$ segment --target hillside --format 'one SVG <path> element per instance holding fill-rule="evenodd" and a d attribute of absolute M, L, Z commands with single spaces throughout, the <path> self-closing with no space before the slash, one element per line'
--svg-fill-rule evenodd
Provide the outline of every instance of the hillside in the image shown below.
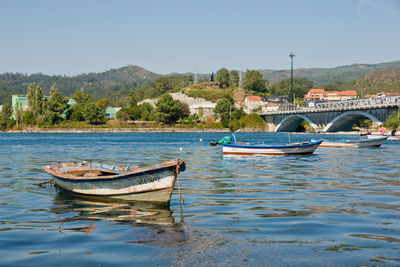
<path fill-rule="evenodd" d="M 49 88 L 55 83 L 63 95 L 70 96 L 75 90 L 83 88 L 87 92 L 98 98 L 114 96 L 130 90 L 135 89 L 142 85 L 147 85 L 151 83 L 161 76 L 146 70 L 140 67 L 130 65 L 125 67 L 114 69 L 99 73 L 90 73 L 80 74 L 72 77 L 57 75 L 47 75 L 39 73 L 30 75 L 18 73 L 15 74 L 11 73 L 0 74 L 0 104 L 11 101 L 11 94 L 26 94 L 28 85 L 34 81 L 43 88 L 45 94 L 49 94 Z"/>
<path fill-rule="evenodd" d="M 369 94 L 375 94 L 381 92 L 400 92 L 400 69 L 393 69 L 391 70 L 384 70 L 370 73 L 366 74 L 359 78 L 355 80 L 346 83 L 341 86 L 340 90 L 356 90 L 360 92 L 364 95 Z"/>
<path fill-rule="evenodd" d="M 118 102 L 128 95 L 130 91 L 150 84 L 162 76 L 137 66 L 131 65 L 114 69 L 99 73 L 90 73 L 80 74 L 75 76 L 47 75 L 39 73 L 30 75 L 18 73 L 8 73 L 0 74 L 0 105 L 11 101 L 11 94 L 27 94 L 27 87 L 30 83 L 35 82 L 44 89 L 44 94 L 48 94 L 49 88 L 55 83 L 63 95 L 70 96 L 76 89 L 83 89 L 92 95 L 97 99 L 107 97 L 111 98 L 114 104 Z M 393 62 L 374 64 L 356 64 L 331 68 L 294 69 L 294 73 L 295 77 L 307 78 L 314 81 L 314 86 L 317 87 L 329 83 L 335 83 L 344 89 L 353 89 L 355 85 L 352 81 L 364 75 L 378 71 L 383 70 L 391 69 L 395 71 L 400 69 L 400 61 L 393 61 Z M 270 85 L 284 78 L 290 77 L 290 70 L 269 70 L 265 69 L 259 71 L 270 80 Z M 395 81 L 391 86 L 389 83 L 375 83 L 375 80 L 365 81 L 359 80 L 357 86 L 367 89 L 367 87 L 374 91 L 383 88 L 394 88 L 398 86 Z M 198 74 L 198 80 L 209 80 L 212 74 Z M 178 74 L 172 73 L 165 76 L 182 75 L 193 75 L 192 73 Z"/>
<path fill-rule="evenodd" d="M 336 81 L 347 82 L 356 79 L 365 74 L 381 70 L 394 69 L 400 69 L 400 61 L 394 61 L 392 62 L 383 63 L 375 64 L 355 64 L 344 66 L 337 67 L 333 68 L 321 68 L 299 69 L 294 69 L 294 76 L 297 77 L 306 78 L 314 81 L 314 86 L 318 87 L 318 86 L 329 83 L 333 83 Z M 263 69 L 259 70 L 265 78 L 269 79 L 271 84 L 277 82 L 282 79 L 290 77 L 290 70 L 273 70 Z"/>

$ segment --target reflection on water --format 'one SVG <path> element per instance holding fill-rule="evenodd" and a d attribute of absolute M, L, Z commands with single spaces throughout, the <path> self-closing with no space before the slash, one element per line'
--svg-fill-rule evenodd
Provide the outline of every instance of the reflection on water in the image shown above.
<path fill-rule="evenodd" d="M 139 265 L 216 266 L 221 265 L 260 266 L 354 266 L 383 264 L 390 266 L 399 265 L 400 215 L 400 142 L 389 141 L 377 149 L 343 149 L 327 148 L 317 149 L 314 154 L 302 156 L 222 156 L 221 147 L 212 147 L 207 144 L 227 134 L 213 133 L 200 133 L 126 134 L 0 134 L 0 197 L 0 265 L 23 265 L 43 263 L 48 266 L 67 265 L 85 266 L 102 265 L 126 266 Z M 80 161 L 90 159 L 107 163 L 140 165 L 144 163 L 151 166 L 166 159 L 184 158 L 187 168 L 180 176 L 181 193 L 184 199 L 182 217 L 179 208 L 179 198 L 175 189 L 169 209 L 149 203 L 111 202 L 105 199 L 80 198 L 62 195 L 52 185 L 36 186 L 50 179 L 40 166 L 58 161 Z M 281 143 L 287 142 L 287 135 L 276 133 L 238 133 L 236 137 L 248 142 Z M 292 135 L 293 142 L 321 138 L 320 135 Z M 324 140 L 351 139 L 351 136 L 323 135 Z"/>
<path fill-rule="evenodd" d="M 161 244 L 177 242 L 183 242 L 185 237 L 183 229 L 180 223 L 175 223 L 172 213 L 169 207 L 161 206 L 153 203 L 139 202 L 116 201 L 105 198 L 99 198 L 68 196 L 60 193 L 55 197 L 53 205 L 50 208 L 50 212 L 60 215 L 59 226 L 57 230 L 60 232 L 81 232 L 87 234 L 91 234 L 96 232 L 96 222 L 109 222 L 131 226 L 135 231 L 135 240 L 130 240 L 127 242 L 134 243 Z M 145 233 L 140 229 L 146 229 Z M 77 225 L 80 221 L 81 225 Z"/>

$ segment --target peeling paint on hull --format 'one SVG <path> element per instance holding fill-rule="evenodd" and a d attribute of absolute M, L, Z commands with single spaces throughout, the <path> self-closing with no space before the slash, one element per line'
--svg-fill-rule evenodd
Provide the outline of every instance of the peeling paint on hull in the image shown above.
<path fill-rule="evenodd" d="M 109 198 L 140 201 L 145 201 L 161 203 L 169 203 L 177 175 L 176 170 L 179 165 L 178 161 L 171 161 L 145 169 L 136 168 L 131 171 L 124 171 L 122 167 L 115 168 L 115 166 L 96 163 L 84 167 L 77 165 L 70 167 L 70 162 L 60 166 L 56 165 L 44 166 L 45 170 L 52 175 L 55 182 L 61 189 L 77 194 L 89 196 L 107 197 Z M 80 174 L 73 176 L 72 174 Z"/>

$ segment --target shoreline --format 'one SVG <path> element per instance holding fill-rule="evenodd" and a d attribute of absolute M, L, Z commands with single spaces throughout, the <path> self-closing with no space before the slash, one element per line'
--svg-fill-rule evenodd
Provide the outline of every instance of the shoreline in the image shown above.
<path fill-rule="evenodd" d="M 216 128 L 214 129 L 178 128 L 26 128 L 28 129 L 16 130 L 4 131 L 0 131 L 0 132 L 5 133 L 172 133 L 201 132 L 230 132 L 230 129 L 220 129 Z"/>
<path fill-rule="evenodd" d="M 213 133 L 230 133 L 231 131 L 227 128 L 207 128 L 209 129 L 201 128 L 25 128 L 27 129 L 4 131 L 0 131 L 0 133 L 198 133 L 206 133 L 208 132 Z M 359 135 L 363 133 L 356 131 L 351 131 L 349 132 L 325 132 L 327 133 L 319 132 L 290 132 L 290 134 L 346 134 Z M 273 133 L 273 132 L 260 129 L 240 129 L 235 133 L 246 132 L 254 132 Z M 371 133 L 374 134 L 381 134 L 376 132 Z"/>

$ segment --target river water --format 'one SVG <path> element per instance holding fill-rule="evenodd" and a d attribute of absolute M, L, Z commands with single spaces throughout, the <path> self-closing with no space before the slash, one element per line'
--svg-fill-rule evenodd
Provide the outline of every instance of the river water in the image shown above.
<path fill-rule="evenodd" d="M 319 148 L 310 156 L 253 156 L 231 157 L 222 156 L 221 147 L 210 147 L 208 141 L 221 139 L 227 133 L 151 133 L 31 134 L 1 133 L 0 142 L 0 266 L 38 265 L 43 266 L 166 266 L 350 266 L 373 265 L 400 266 L 400 141 L 387 141 L 379 148 L 350 149 L 330 148 Z M 104 202 L 62 195 L 52 184 L 46 183 L 50 178 L 42 169 L 43 165 L 64 161 L 77 161 L 90 160 L 116 164 L 150 165 L 181 157 L 186 163 L 186 171 L 180 174 L 180 188 L 184 202 L 180 210 L 177 184 L 168 209 L 151 204 L 122 202 Z M 289 135 L 281 133 L 237 133 L 238 140 L 271 143 L 287 142 Z M 360 137 L 348 135 L 324 135 L 292 134 L 291 141 L 300 141 L 319 138 L 332 140 Z"/>

